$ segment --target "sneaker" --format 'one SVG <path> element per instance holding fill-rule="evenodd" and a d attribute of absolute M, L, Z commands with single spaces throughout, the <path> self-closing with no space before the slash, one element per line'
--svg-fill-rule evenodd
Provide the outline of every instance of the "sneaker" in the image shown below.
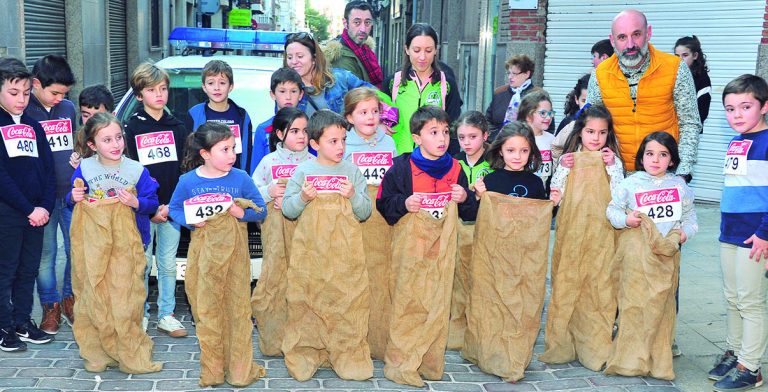
<path fill-rule="evenodd" d="M 0 350 L 5 352 L 24 351 L 28 348 L 25 343 L 21 341 L 14 331 L 9 332 L 8 329 L 0 329 Z"/>
<path fill-rule="evenodd" d="M 43 311 L 42 321 L 40 325 L 40 329 L 46 333 L 51 334 L 57 334 L 59 327 L 61 319 L 61 311 L 59 303 L 55 303 L 51 304 L 46 304 L 42 305 Z"/>
<path fill-rule="evenodd" d="M 147 332 L 149 320 L 148 317 L 143 317 L 142 323 L 142 327 L 145 333 L 146 332 Z"/>
<path fill-rule="evenodd" d="M 36 344 L 43 344 L 48 343 L 54 340 L 53 336 L 39 329 L 32 319 L 21 325 L 16 325 L 16 333 L 21 341 Z"/>
<path fill-rule="evenodd" d="M 61 303 L 61 310 L 64 321 L 73 327 L 75 317 L 74 316 L 74 308 L 75 300 L 74 296 L 70 296 L 62 299 Z"/>
<path fill-rule="evenodd" d="M 724 354 L 719 356 L 715 361 L 713 369 L 709 371 L 708 378 L 715 381 L 719 381 L 720 380 L 737 365 L 737 357 L 732 350 L 727 350 Z"/>
<path fill-rule="evenodd" d="M 762 376 L 759 368 L 753 372 L 748 369 L 741 364 L 737 364 L 734 368 L 729 371 L 722 379 L 713 384 L 714 391 L 721 392 L 742 391 L 759 387 L 763 382 Z"/>
<path fill-rule="evenodd" d="M 160 319 L 157 324 L 157 329 L 167 334 L 172 337 L 183 337 L 187 336 L 187 332 L 184 326 L 172 315 L 168 315 Z"/>
<path fill-rule="evenodd" d="M 674 357 L 678 357 L 682 355 L 682 352 L 679 347 L 675 340 L 673 340 L 671 348 L 673 358 Z"/>

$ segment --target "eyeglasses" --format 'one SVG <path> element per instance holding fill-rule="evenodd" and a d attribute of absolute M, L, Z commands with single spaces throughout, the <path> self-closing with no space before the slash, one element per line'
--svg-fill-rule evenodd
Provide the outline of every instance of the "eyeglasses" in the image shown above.
<path fill-rule="evenodd" d="M 515 72 L 511 70 L 509 70 L 508 73 L 508 75 L 513 76 L 517 76 L 523 74 L 523 72 Z"/>
<path fill-rule="evenodd" d="M 355 26 L 353 27 L 358 27 L 362 24 L 366 25 L 364 26 L 367 27 L 371 27 L 373 24 L 373 20 L 371 19 L 367 19 L 363 20 L 359 19 L 354 19 L 351 21 L 351 25 Z"/>
<path fill-rule="evenodd" d="M 540 117 L 545 118 L 552 117 L 553 119 L 556 113 L 556 112 L 552 110 L 548 111 L 544 110 L 538 110 L 540 111 L 536 111 L 536 112 Z"/>
<path fill-rule="evenodd" d="M 296 33 L 292 33 L 287 35 L 286 38 L 286 45 L 292 42 L 300 41 L 308 39 L 314 41 L 314 39 L 311 33 L 307 32 L 300 32 Z"/>

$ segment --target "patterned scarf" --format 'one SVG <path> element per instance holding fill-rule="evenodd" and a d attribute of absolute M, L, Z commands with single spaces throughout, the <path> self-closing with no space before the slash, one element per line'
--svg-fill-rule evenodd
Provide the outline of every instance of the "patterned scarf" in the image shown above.
<path fill-rule="evenodd" d="M 364 43 L 361 45 L 357 45 L 349 36 L 347 29 L 345 28 L 341 35 L 341 42 L 350 49 L 352 50 L 356 57 L 360 60 L 368 74 L 369 75 L 370 83 L 381 89 L 383 80 L 383 73 L 378 62 L 377 55 Z"/>
<path fill-rule="evenodd" d="M 520 87 L 516 88 L 509 87 L 514 93 L 510 100 L 510 102 L 506 111 L 504 120 L 503 125 L 513 121 L 517 121 L 517 114 L 518 110 L 521 100 L 521 92 L 531 85 L 531 80 L 527 79 Z"/>

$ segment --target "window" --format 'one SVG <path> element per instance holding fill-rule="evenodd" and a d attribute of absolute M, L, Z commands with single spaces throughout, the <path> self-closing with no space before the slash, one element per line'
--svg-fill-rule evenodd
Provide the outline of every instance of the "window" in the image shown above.
<path fill-rule="evenodd" d="M 162 37 L 162 32 L 160 0 L 151 0 L 150 5 L 150 46 L 153 48 L 157 48 L 161 47 Z"/>

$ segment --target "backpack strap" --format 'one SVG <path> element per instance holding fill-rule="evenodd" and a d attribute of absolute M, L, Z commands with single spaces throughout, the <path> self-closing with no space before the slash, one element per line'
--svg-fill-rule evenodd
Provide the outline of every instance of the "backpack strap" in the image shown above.
<path fill-rule="evenodd" d="M 448 84 L 445 75 L 446 74 L 442 71 L 440 72 L 441 76 L 441 97 L 442 109 L 445 110 L 446 108 L 446 101 Z"/>
<path fill-rule="evenodd" d="M 396 100 L 401 80 L 401 72 L 403 71 L 399 71 L 394 74 L 392 90 L 392 102 L 394 105 Z"/>

